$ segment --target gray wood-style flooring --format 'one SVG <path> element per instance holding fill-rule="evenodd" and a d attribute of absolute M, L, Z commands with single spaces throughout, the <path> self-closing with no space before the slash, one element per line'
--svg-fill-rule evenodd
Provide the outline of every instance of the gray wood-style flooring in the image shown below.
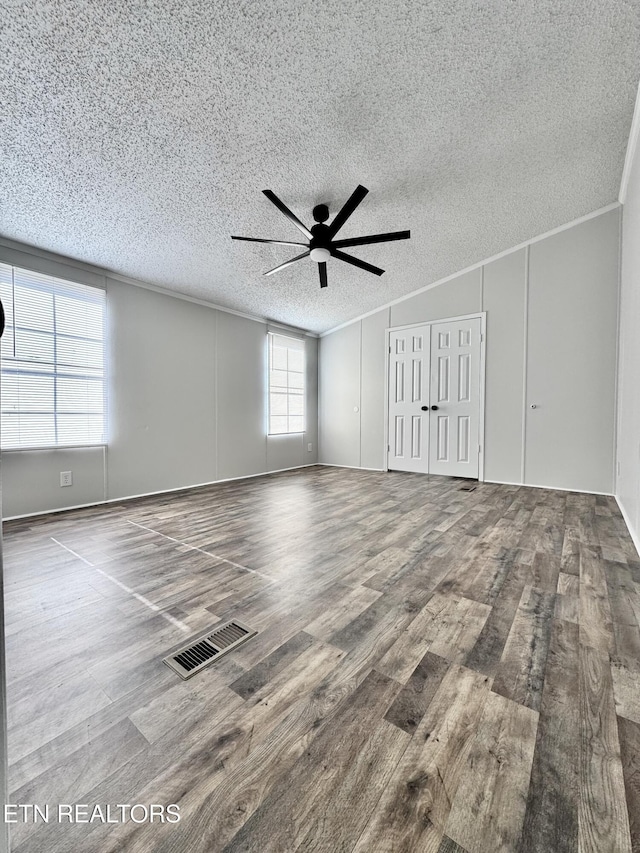
<path fill-rule="evenodd" d="M 21 853 L 108 853 L 121 850 L 172 853 L 327 851 L 454 853 L 629 853 L 640 849 L 640 562 L 613 498 L 491 484 L 461 492 L 462 480 L 317 467 L 161 496 L 5 524 L 5 551 L 11 801 L 18 804 L 157 805 L 179 804 L 180 823 L 58 823 L 32 819 L 12 825 L 12 849 Z M 260 634 L 185 683 L 161 662 L 163 657 L 193 635 L 236 616 Z"/>

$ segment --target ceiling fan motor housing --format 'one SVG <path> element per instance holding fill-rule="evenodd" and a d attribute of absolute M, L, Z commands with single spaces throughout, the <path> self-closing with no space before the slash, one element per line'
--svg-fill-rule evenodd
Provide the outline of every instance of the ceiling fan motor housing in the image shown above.
<path fill-rule="evenodd" d="M 325 249 L 331 251 L 331 235 L 329 226 L 325 225 L 319 221 L 310 228 L 313 236 L 309 243 L 309 247 L 312 252 L 315 249 Z M 314 214 L 316 209 L 318 208 L 314 208 Z"/>

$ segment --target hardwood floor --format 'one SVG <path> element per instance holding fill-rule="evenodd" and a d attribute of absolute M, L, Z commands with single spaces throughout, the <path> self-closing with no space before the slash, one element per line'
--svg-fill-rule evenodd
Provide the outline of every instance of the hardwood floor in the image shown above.
<path fill-rule="evenodd" d="M 319 467 L 5 524 L 5 552 L 11 802 L 50 807 L 50 823 L 29 817 L 11 825 L 13 851 L 204 853 L 316 851 L 456 853 L 630 853 L 640 847 L 640 562 L 613 498 L 488 484 L 466 493 L 458 480 Z M 161 660 L 196 633 L 234 616 L 259 631 L 257 637 L 184 683 Z M 55 822 L 60 803 L 96 805 L 180 805 L 180 822 Z"/>

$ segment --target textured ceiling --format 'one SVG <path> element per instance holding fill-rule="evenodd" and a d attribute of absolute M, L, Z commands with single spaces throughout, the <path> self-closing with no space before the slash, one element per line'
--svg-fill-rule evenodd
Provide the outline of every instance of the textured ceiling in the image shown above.
<path fill-rule="evenodd" d="M 51 0 L 3 0 L 3 45 L 1 233 L 8 237 L 248 313 L 322 331 L 617 199 L 640 70 L 640 4 L 635 0 L 398 0 L 347 2 L 343 0 L 144 0 Z M 269 187 L 309 225 L 313 205 L 326 201 L 334 214 L 360 182 L 371 191 L 341 232 L 340 237 L 411 228 L 412 240 L 347 250 L 387 271 L 380 279 L 334 259 L 328 263 L 329 287 L 320 291 L 316 264 L 306 259 L 266 279 L 260 274 L 297 253 L 296 248 L 231 242 L 230 234 L 297 240 L 301 236 L 260 192 Z"/>

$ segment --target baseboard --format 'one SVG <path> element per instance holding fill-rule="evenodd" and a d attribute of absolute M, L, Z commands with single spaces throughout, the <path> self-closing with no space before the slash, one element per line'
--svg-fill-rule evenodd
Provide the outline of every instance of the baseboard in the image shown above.
<path fill-rule="evenodd" d="M 386 472 L 381 468 L 370 468 L 361 466 L 349 465 L 342 465 L 331 463 L 318 462 L 316 465 L 326 467 L 335 467 L 347 469 L 369 471 L 381 473 Z"/>
<path fill-rule="evenodd" d="M 136 500 L 144 498 L 192 490 L 229 482 L 256 478 L 278 473 L 311 467 L 315 467 L 321 463 L 314 462 L 298 466 L 262 472 L 254 474 L 221 479 L 208 482 L 145 493 L 97 501 L 82 504 L 46 510 L 5 517 L 2 521 L 11 521 L 76 510 Z"/>
<path fill-rule="evenodd" d="M 490 479 L 485 479 L 484 482 L 502 485 L 507 485 L 528 488 L 542 489 L 554 491 L 573 492 L 573 493 L 615 497 L 612 492 L 591 491 L 582 489 L 554 486 L 507 481 L 502 481 Z"/>
<path fill-rule="evenodd" d="M 609 492 L 589 491 L 581 489 L 569 488 L 536 484 L 531 484 L 519 482 L 503 481 L 485 479 L 481 482 L 504 485 L 551 490 L 606 496 L 613 496 L 613 493 Z M 331 463 L 317 462 L 318 466 L 343 468 L 348 469 L 378 472 L 379 473 L 385 473 L 385 469 L 373 468 L 367 468 L 362 466 L 348 465 L 342 465 Z"/>
<path fill-rule="evenodd" d="M 615 494 L 616 501 L 631 538 L 640 559 L 640 535 L 634 529 L 630 519 L 623 505 L 620 501 L 619 497 Z"/>

